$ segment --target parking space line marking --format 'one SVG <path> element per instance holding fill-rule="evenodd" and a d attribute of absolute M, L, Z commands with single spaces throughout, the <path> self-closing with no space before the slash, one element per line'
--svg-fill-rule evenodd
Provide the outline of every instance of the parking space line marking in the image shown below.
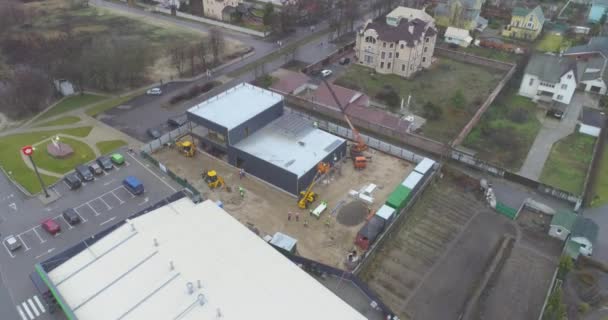
<path fill-rule="evenodd" d="M 19 305 L 16 306 L 18 311 L 20 315 L 22 320 L 27 320 L 27 319 L 23 311 Z"/>
<path fill-rule="evenodd" d="M 37 235 L 41 242 L 41 244 L 46 242 L 46 240 L 45 240 L 40 236 L 36 230 L 37 227 L 36 227 L 32 228 L 32 229 L 36 235 Z"/>
<path fill-rule="evenodd" d="M 34 318 L 33 314 L 32 314 L 27 305 L 26 302 L 23 302 L 22 305 L 23 308 L 26 312 L 31 320 L 35 319 Z"/>
<path fill-rule="evenodd" d="M 110 191 L 111 194 L 117 199 L 118 199 L 119 202 L 120 200 L 120 204 L 121 206 L 124 202 L 125 203 L 122 199 L 115 194 L 114 191 Z"/>
<path fill-rule="evenodd" d="M 86 203 L 91 209 L 95 214 L 95 216 L 98 216 L 99 214 L 100 213 L 96 211 L 89 203 L 90 201 Z"/>
<path fill-rule="evenodd" d="M 25 241 L 22 240 L 21 235 L 22 234 L 16 236 L 20 239 L 20 240 L 24 246 L 25 247 L 25 251 L 31 250 L 30 249 L 25 242 Z"/>
<path fill-rule="evenodd" d="M 3 241 L 3 244 L 7 251 L 11 257 L 12 258 L 14 258 L 15 257 L 6 245 L 5 241 Z"/>
<path fill-rule="evenodd" d="M 40 313 L 35 306 L 34 303 L 30 297 L 27 301 L 30 306 L 34 312 L 36 316 L 36 317 L 40 316 Z"/>
<path fill-rule="evenodd" d="M 75 207 L 74 209 L 75 211 L 82 221 L 83 223 L 87 221 L 88 220 L 85 220 Z"/>
<path fill-rule="evenodd" d="M 61 195 L 56 189 L 56 187 L 53 187 L 52 190 L 56 193 L 58 197 L 61 197 Z"/>
<path fill-rule="evenodd" d="M 115 216 L 101 223 L 100 222 L 100 226 L 101 226 L 114 220 L 116 218 Z"/>
<path fill-rule="evenodd" d="M 128 153 L 126 154 L 132 158 L 132 159 L 138 163 L 147 170 L 153 175 L 161 181 L 166 185 L 172 190 L 175 192 L 177 192 L 177 190 L 167 182 L 163 179 L 162 179 L 153 171 L 149 168 L 145 166 L 138 160 L 134 157 Z"/>
<path fill-rule="evenodd" d="M 64 221 L 65 221 L 68 226 L 69 229 L 72 229 L 73 228 L 67 220 L 63 215 L 60 215 L 55 218 L 61 217 Z"/>
<path fill-rule="evenodd" d="M 40 301 L 38 297 L 36 296 L 38 295 L 34 295 L 34 299 L 40 310 L 44 313 L 46 311 L 43 305 Z"/>
<path fill-rule="evenodd" d="M 102 184 L 105 186 L 106 186 L 110 184 L 114 181 L 116 180 L 113 178 L 109 180 L 106 182 Z"/>
<path fill-rule="evenodd" d="M 112 207 L 108 205 L 105 201 L 106 200 L 101 199 L 103 198 L 101 197 L 96 198 L 98 199 L 105 204 L 108 210 L 111 210 L 112 208 Z"/>
<path fill-rule="evenodd" d="M 64 180 L 63 179 L 63 183 L 69 188 L 67 189 L 71 189 L 70 185 Z"/>

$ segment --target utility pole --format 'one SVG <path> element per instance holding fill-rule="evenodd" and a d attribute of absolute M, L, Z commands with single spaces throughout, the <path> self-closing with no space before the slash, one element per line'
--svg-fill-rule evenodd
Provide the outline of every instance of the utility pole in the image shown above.
<path fill-rule="evenodd" d="M 30 145 L 28 145 L 21 148 L 21 152 L 26 156 L 28 157 L 33 167 L 38 179 L 41 186 L 44 192 L 46 198 L 50 197 L 42 179 L 32 156 L 34 151 L 34 148 Z"/>

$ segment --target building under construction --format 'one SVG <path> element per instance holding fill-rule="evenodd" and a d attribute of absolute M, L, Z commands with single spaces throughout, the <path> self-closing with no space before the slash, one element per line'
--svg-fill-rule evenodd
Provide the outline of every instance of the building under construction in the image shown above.
<path fill-rule="evenodd" d="M 305 189 L 312 182 L 319 162 L 334 163 L 341 160 L 346 154 L 346 140 L 314 127 L 311 122 L 297 115 L 284 112 L 284 101 L 282 95 L 249 84 L 243 83 L 232 88 L 189 109 L 187 113 L 189 120 L 203 128 L 196 131 L 205 146 L 210 146 L 227 154 L 229 163 L 243 169 L 248 173 L 256 176 L 294 195 Z"/>

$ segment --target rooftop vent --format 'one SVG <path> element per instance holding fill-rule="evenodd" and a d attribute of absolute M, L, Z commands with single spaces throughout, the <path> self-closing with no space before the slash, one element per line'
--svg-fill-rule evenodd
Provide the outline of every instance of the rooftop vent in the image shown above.
<path fill-rule="evenodd" d="M 305 146 L 306 145 L 305 142 L 301 141 L 298 141 L 298 144 L 301 146 Z"/>

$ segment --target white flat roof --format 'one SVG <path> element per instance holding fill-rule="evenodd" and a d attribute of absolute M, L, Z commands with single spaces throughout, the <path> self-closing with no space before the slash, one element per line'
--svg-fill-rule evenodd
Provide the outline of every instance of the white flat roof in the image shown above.
<path fill-rule="evenodd" d="M 422 179 L 424 174 L 414 171 L 413 170 L 403 182 L 402 185 L 411 190 L 413 190 Z"/>
<path fill-rule="evenodd" d="M 344 139 L 313 127 L 311 122 L 295 114 L 287 113 L 282 116 L 235 145 L 233 147 L 293 173 L 299 178 L 316 165 L 345 141 Z"/>
<path fill-rule="evenodd" d="M 283 96 L 277 93 L 245 83 L 241 83 L 189 109 L 188 112 L 227 128 L 228 130 L 232 129 L 248 120 L 279 102 L 283 100 Z"/>
<path fill-rule="evenodd" d="M 184 198 L 131 220 L 133 227 L 126 223 L 50 272 L 49 277 L 79 320 L 136 319 L 169 319 L 192 320 L 221 319 L 225 320 L 260 319 L 271 320 L 296 319 L 365 319 L 362 315 L 212 202 L 208 200 L 199 204 L 192 203 L 190 199 Z M 194 291 L 189 294 L 188 283 Z"/>
<path fill-rule="evenodd" d="M 423 160 L 418 163 L 414 170 L 417 172 L 424 174 L 425 174 L 432 168 L 435 163 L 436 162 L 428 158 L 424 158 Z"/>

